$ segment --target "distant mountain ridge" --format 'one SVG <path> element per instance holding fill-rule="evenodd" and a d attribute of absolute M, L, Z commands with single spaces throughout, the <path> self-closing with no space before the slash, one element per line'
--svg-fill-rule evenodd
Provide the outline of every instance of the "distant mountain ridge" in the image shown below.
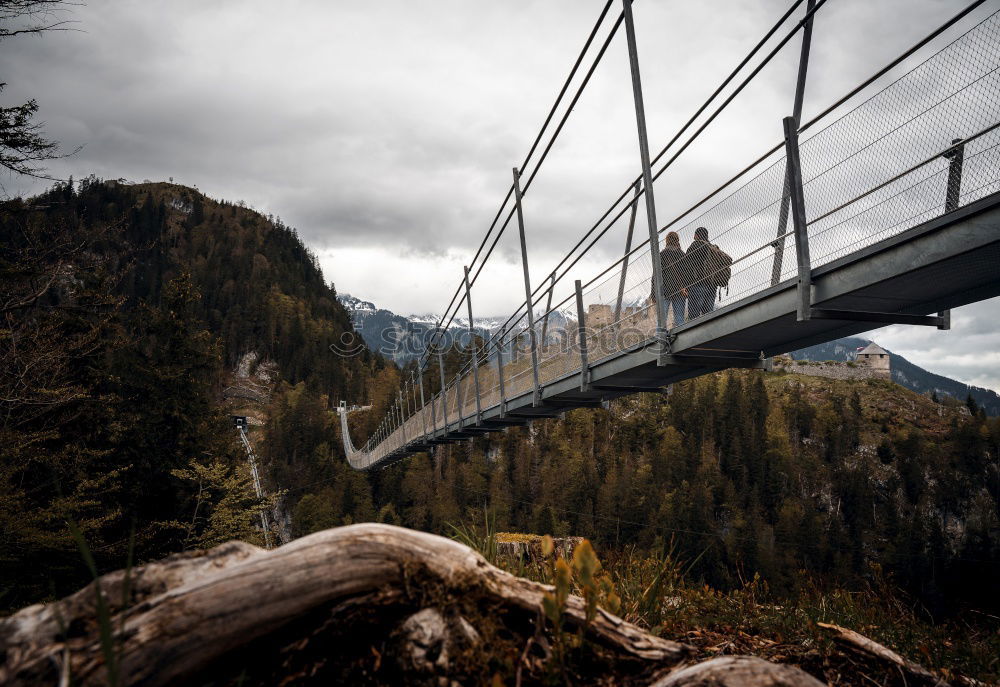
<path fill-rule="evenodd" d="M 433 324 L 412 321 L 391 311 L 377 307 L 374 303 L 360 299 L 346 293 L 339 293 L 337 298 L 347 311 L 356 332 L 360 334 L 369 348 L 398 364 L 402 365 L 417 357 L 426 346 L 433 331 Z"/>
<path fill-rule="evenodd" d="M 359 333 L 370 348 L 399 364 L 403 364 L 420 356 L 433 335 L 440 316 L 433 314 L 428 314 L 404 316 L 377 306 L 372 302 L 361 299 L 346 293 L 340 293 L 337 298 L 350 315 L 355 331 Z M 478 335 L 488 337 L 495 333 L 507 318 L 489 317 L 473 317 L 473 326 Z M 444 336 L 444 343 L 447 347 L 458 336 L 463 342 L 467 336 L 468 318 L 456 317 L 450 323 Z M 562 313 L 554 312 L 550 315 L 549 327 L 554 332 L 565 327 L 566 318 Z"/>
<path fill-rule="evenodd" d="M 905 358 L 886 349 L 890 356 L 892 379 L 901 386 L 922 394 L 930 394 L 947 395 L 963 401 L 970 395 L 989 415 L 1000 416 L 1000 394 L 992 390 L 971 385 L 925 370 Z M 825 360 L 846 361 L 852 360 L 856 350 L 869 344 L 873 340 L 857 337 L 846 337 L 793 352 L 791 356 L 797 360 L 821 361 Z"/>

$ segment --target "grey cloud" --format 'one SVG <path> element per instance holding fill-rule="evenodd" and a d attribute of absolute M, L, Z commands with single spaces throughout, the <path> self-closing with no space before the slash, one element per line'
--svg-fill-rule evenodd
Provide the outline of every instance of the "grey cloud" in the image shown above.
<path fill-rule="evenodd" d="M 999 297 L 952 310 L 952 330 L 942 331 L 926 327 L 891 326 L 872 332 L 868 336 L 891 350 L 908 358 L 913 362 L 935 372 L 972 384 L 1000 391 L 1000 301 Z"/>
<path fill-rule="evenodd" d="M 531 142 L 602 3 L 566 0 L 509 4 L 465 1 L 345 3 L 295 2 L 280 10 L 268 2 L 171 2 L 94 0 L 73 10 L 82 32 L 0 43 L 6 103 L 37 97 L 50 134 L 69 148 L 86 145 L 78 155 L 52 164 L 53 174 L 175 180 L 282 217 L 316 250 L 377 249 L 410 257 L 415 272 L 434 259 L 457 253 L 471 257 Z M 618 35 L 524 203 L 533 275 L 542 276 L 639 172 L 634 120 L 623 37 Z M 787 5 L 786 0 L 751 3 L 636 3 L 636 17 L 651 144 L 657 151 Z M 846 0 L 825 5 L 817 17 L 805 112 L 815 113 L 957 10 L 933 0 L 895 0 L 880 3 Z M 789 111 L 798 49 L 785 52 L 656 186 L 659 221 L 666 222 L 780 138 L 780 117 Z M 968 345 L 992 347 L 999 324 L 977 316 L 968 325 Z M 596 247 L 595 262 L 617 259 L 624 243 L 623 221 Z M 440 298 L 420 307 L 396 295 L 401 310 L 432 311 L 444 306 L 461 273 L 440 280 Z M 496 254 L 508 264 L 517 260 L 516 244 L 506 235 Z M 373 288 L 373 281 L 337 285 L 361 296 Z M 40 185 L 18 181 L 8 191 L 36 192 Z M 636 236 L 644 235 L 644 216 L 640 210 Z"/>

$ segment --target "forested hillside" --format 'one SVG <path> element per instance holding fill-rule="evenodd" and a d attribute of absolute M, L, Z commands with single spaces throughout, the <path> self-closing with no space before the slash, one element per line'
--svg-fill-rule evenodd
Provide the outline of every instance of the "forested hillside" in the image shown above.
<path fill-rule="evenodd" d="M 370 483 L 331 476 L 300 499 L 296 510 L 299 533 L 369 518 L 447 534 L 450 523 L 482 523 L 486 509 L 500 530 L 589 537 L 603 551 L 675 549 L 675 555 L 690 563 L 690 574 L 720 588 L 733 588 L 759 573 L 777 593 L 792 596 L 811 584 L 857 584 L 877 565 L 934 609 L 948 609 L 970 592 L 979 606 L 1000 604 L 994 581 L 1000 552 L 1000 420 L 958 403 L 941 404 L 883 380 L 840 381 L 782 373 L 728 372 L 676 384 L 673 396 L 645 395 L 613 402 L 610 410 L 578 410 L 553 420 L 441 449 L 435 458 L 421 455 L 373 474 Z M 315 415 L 314 426 L 330 447 L 338 444 L 336 424 Z M 359 417 L 355 442 L 364 437 Z"/>
<path fill-rule="evenodd" d="M 78 527 L 102 570 L 124 565 L 131 547 L 136 560 L 151 560 L 181 549 L 206 547 L 233 538 L 263 543 L 253 524 L 258 503 L 250 485 L 245 456 L 221 402 L 223 379 L 242 354 L 251 350 L 276 363 L 285 389 L 297 384 L 319 402 L 322 413 L 337 399 L 365 396 L 369 380 L 386 364 L 361 346 L 359 355 L 345 358 L 332 354 L 330 344 L 355 345 L 350 320 L 310 254 L 291 228 L 242 206 L 210 200 L 192 189 L 170 184 L 129 185 L 90 178 L 79 184 L 60 184 L 40 197 L 0 204 L 0 575 L 1 605 L 11 608 L 80 586 L 89 577 L 71 528 Z M 23 576 L 23 570 L 45 571 L 44 575 Z"/>
<path fill-rule="evenodd" d="M 124 224 L 125 236 L 137 250 L 136 284 L 131 292 L 155 303 L 158 297 L 156 276 L 186 269 L 202 296 L 197 311 L 209 330 L 222 339 L 225 365 L 233 366 L 241 354 L 251 350 L 278 363 L 283 379 L 293 383 L 304 381 L 313 389 L 338 397 L 356 397 L 364 390 L 365 364 L 382 364 L 363 352 L 360 361 L 331 354 L 331 343 L 353 349 L 353 331 L 348 314 L 337 301 L 335 292 L 325 281 L 315 257 L 302 243 L 295 231 L 273 217 L 266 217 L 239 204 L 214 201 L 189 188 L 164 183 L 129 186 L 101 184 L 99 193 L 125 196 L 104 201 L 119 205 L 133 205 L 132 217 Z"/>

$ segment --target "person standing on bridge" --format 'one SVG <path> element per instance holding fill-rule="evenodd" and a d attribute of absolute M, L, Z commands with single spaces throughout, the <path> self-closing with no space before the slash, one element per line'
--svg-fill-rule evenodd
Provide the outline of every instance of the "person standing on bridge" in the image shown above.
<path fill-rule="evenodd" d="M 731 257 L 709 241 L 708 229 L 704 227 L 698 227 L 695 231 L 694 239 L 687 250 L 684 265 L 688 287 L 688 318 L 694 318 L 713 311 L 718 287 L 723 283 L 728 284 L 732 261 Z"/>
<path fill-rule="evenodd" d="M 673 309 L 673 327 L 684 323 L 685 317 L 685 305 L 688 294 L 685 288 L 685 277 L 682 265 L 685 258 L 685 254 L 681 246 L 679 236 L 676 232 L 671 231 L 666 234 L 664 240 L 664 247 L 660 253 L 662 276 L 662 295 L 665 300 L 665 307 L 664 316 L 668 316 L 670 309 Z M 650 296 L 651 302 L 656 300 L 654 285 Z"/>

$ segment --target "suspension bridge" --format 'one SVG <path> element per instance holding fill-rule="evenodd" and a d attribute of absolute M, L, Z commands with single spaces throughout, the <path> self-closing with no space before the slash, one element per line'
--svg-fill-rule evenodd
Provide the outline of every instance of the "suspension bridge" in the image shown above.
<path fill-rule="evenodd" d="M 442 348 L 432 341 L 381 423 L 362 447 L 355 447 L 349 435 L 346 406 L 340 414 L 345 452 L 351 466 L 362 471 L 383 467 L 414 453 L 581 407 L 600 407 L 612 399 L 637 392 L 660 390 L 674 382 L 730 367 L 766 369 L 772 356 L 893 323 L 949 329 L 951 308 L 1000 295 L 1000 11 L 981 16 L 982 0 L 972 3 L 810 120 L 801 122 L 812 34 L 826 0 L 796 0 L 655 158 L 649 148 L 631 0 L 622 0 L 617 19 L 608 0 L 523 163 L 515 169 L 504 200 L 436 329 L 444 333 L 457 317 L 467 316 L 470 332 L 466 367 L 446 379 Z M 623 184 L 626 189 L 541 283 L 531 284 L 526 237 L 532 218 L 525 194 L 613 38 L 623 27 L 628 54 L 642 175 Z M 663 225 L 657 222 L 653 184 L 779 52 L 797 47 L 798 71 L 788 115 L 774 125 L 784 138 L 730 179 Z M 524 303 L 484 341 L 473 334 L 473 286 L 504 231 L 513 224 L 518 232 L 524 280 Z M 620 219 L 628 224 L 623 256 L 588 281 L 570 280 L 571 270 Z M 686 246 L 700 227 L 708 228 L 710 244 L 697 249 L 729 256 L 697 271 L 659 248 L 666 232 L 675 232 Z M 692 308 L 693 293 L 710 294 L 712 309 Z M 634 236 L 641 205 L 645 216 L 645 241 Z M 432 374 L 440 388 L 432 395 L 425 387 Z M 553 322 L 557 313 L 569 322 L 556 331 Z M 588 72 L 579 71 L 587 56 L 593 56 Z M 594 40 L 610 22 L 603 44 Z M 579 87 L 565 106 L 575 77 Z"/>

